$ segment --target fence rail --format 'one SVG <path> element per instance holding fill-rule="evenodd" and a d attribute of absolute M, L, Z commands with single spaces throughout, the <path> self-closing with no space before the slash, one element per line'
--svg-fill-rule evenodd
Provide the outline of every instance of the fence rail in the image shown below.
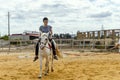
<path fill-rule="evenodd" d="M 61 49 L 69 49 L 76 50 L 74 49 L 81 50 L 96 51 L 108 51 L 108 48 L 114 46 L 117 41 L 118 43 L 118 40 L 111 40 L 105 39 L 101 40 L 100 38 L 100 40 L 96 39 L 86 39 L 82 40 L 68 39 L 55 39 L 55 41 L 57 44 L 60 50 Z M 25 49 L 29 49 L 34 50 L 35 46 L 35 45 L 37 42 L 37 40 L 10 40 L 8 41 L 0 41 L 0 51 L 12 51 L 17 50 L 21 51 Z"/>

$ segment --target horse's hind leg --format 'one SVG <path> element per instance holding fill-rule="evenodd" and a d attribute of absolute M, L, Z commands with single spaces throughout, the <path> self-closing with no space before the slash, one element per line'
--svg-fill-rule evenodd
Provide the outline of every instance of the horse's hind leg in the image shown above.
<path fill-rule="evenodd" d="M 49 73 L 49 62 L 48 65 L 47 73 Z"/>

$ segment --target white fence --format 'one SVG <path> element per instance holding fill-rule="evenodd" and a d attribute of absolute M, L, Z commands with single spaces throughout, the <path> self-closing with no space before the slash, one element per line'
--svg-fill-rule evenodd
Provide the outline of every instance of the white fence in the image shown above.
<path fill-rule="evenodd" d="M 75 49 L 82 51 L 108 51 L 108 48 L 113 47 L 116 42 L 118 42 L 118 40 L 114 40 L 102 39 L 104 40 L 91 39 L 87 40 L 89 39 L 80 40 L 70 39 L 55 39 L 56 42 L 59 48 L 60 49 L 64 49 L 77 50 Z M 16 50 L 21 51 L 27 49 L 33 50 L 34 52 L 35 48 L 35 45 L 37 41 L 33 40 L 28 40 L 30 41 L 26 40 L 13 40 L 9 41 L 0 41 L 0 51 L 16 51 L 14 50 L 18 51 Z"/>

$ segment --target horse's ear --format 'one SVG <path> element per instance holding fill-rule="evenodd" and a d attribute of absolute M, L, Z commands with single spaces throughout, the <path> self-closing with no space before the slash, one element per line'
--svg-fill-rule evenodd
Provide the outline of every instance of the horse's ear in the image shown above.
<path fill-rule="evenodd" d="M 49 32 L 48 31 L 47 36 L 49 36 Z"/>

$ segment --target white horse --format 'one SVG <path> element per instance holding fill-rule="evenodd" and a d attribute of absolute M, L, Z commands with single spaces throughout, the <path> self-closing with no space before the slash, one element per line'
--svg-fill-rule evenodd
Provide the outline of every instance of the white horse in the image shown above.
<path fill-rule="evenodd" d="M 54 71 L 53 68 L 53 56 L 50 46 L 48 45 L 52 43 L 49 42 L 48 35 L 49 37 L 49 33 L 42 33 L 41 35 L 41 39 L 39 43 L 39 48 L 40 62 L 40 73 L 39 78 L 42 78 L 42 61 L 45 57 L 46 62 L 45 65 L 45 74 L 46 76 L 49 72 L 49 64 L 51 59 L 51 71 L 53 72 Z"/>

